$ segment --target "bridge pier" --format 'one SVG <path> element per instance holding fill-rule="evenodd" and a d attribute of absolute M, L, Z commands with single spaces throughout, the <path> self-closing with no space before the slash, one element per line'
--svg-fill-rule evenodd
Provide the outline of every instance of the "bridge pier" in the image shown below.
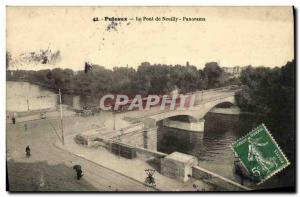
<path fill-rule="evenodd" d="M 146 130 L 144 130 L 143 134 L 144 144 L 144 148 L 147 149 L 154 151 L 157 151 L 157 128 L 158 128 L 156 125 L 155 127 L 149 128 Z"/>
<path fill-rule="evenodd" d="M 167 118 L 163 120 L 163 126 L 173 128 L 189 131 L 198 132 L 204 132 L 204 127 L 205 119 L 203 118 L 197 119 L 196 121 L 194 120 L 190 122 L 184 122 L 175 120 L 171 120 Z"/>

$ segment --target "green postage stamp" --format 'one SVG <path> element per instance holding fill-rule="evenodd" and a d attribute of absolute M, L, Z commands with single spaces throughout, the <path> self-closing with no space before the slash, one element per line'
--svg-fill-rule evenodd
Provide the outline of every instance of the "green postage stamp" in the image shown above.
<path fill-rule="evenodd" d="M 262 124 L 255 129 L 232 144 L 233 150 L 247 170 L 250 176 L 260 184 L 282 170 L 290 164 L 278 145 L 264 124 Z"/>

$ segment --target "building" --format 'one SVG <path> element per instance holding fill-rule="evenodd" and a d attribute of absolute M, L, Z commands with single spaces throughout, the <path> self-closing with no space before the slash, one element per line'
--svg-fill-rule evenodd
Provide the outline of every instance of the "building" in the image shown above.
<path fill-rule="evenodd" d="M 225 73 L 229 74 L 232 78 L 235 77 L 239 77 L 242 71 L 245 67 L 237 66 L 233 66 L 235 67 L 222 67 L 222 69 L 223 69 Z"/>

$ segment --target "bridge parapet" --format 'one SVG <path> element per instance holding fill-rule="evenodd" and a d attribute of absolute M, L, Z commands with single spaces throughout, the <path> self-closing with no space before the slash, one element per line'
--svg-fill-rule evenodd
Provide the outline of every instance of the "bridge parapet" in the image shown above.
<path fill-rule="evenodd" d="M 241 87 L 236 85 L 231 85 L 233 86 L 227 86 L 218 88 L 203 90 L 199 90 L 192 93 L 190 94 L 201 94 L 214 93 L 218 91 L 226 91 L 230 90 L 233 91 L 237 91 L 241 89 Z"/>
<path fill-rule="evenodd" d="M 173 116 L 184 115 L 192 116 L 198 120 L 203 118 L 207 112 L 211 110 L 215 105 L 225 102 L 229 102 L 235 104 L 235 97 L 234 99 L 235 92 L 241 88 L 238 86 L 228 86 L 211 90 L 201 91 L 194 92 L 193 94 L 196 95 L 194 106 L 191 110 L 191 108 L 180 109 L 176 108 L 173 110 L 168 109 L 160 110 L 160 107 L 154 107 L 147 111 L 144 111 L 138 115 L 135 115 L 138 113 L 131 112 L 128 112 L 128 116 L 124 115 L 124 119 L 129 119 L 132 121 L 143 122 L 145 126 L 145 129 L 152 128 L 156 127 L 156 122 Z M 206 94 L 201 94 L 206 91 Z"/>
<path fill-rule="evenodd" d="M 179 110 L 167 111 L 163 111 L 159 113 L 153 114 L 147 117 L 154 120 L 156 121 L 156 122 L 164 119 L 169 117 L 182 115 L 186 115 L 191 116 L 198 120 L 203 118 L 207 112 L 208 112 L 215 106 L 221 103 L 228 102 L 235 104 L 235 102 L 234 93 L 230 93 L 230 94 L 219 96 L 212 99 L 201 101 L 203 102 L 196 103 L 196 104 L 193 108 L 189 109 Z"/>

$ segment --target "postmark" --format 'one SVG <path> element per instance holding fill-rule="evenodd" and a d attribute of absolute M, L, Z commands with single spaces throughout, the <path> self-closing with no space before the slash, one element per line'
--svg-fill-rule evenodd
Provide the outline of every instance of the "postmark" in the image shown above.
<path fill-rule="evenodd" d="M 268 130 L 264 124 L 262 124 L 232 144 L 232 148 L 234 152 L 239 158 L 242 163 L 247 170 L 250 176 L 260 184 L 273 176 L 288 166 L 290 163 Z"/>

